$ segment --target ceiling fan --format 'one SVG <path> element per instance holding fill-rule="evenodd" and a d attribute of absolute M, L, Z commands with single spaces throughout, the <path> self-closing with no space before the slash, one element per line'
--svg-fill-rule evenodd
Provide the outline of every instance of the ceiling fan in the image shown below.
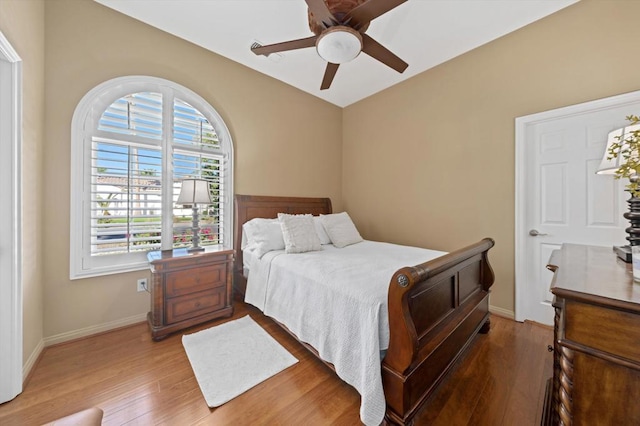
<path fill-rule="evenodd" d="M 308 7 L 309 27 L 315 35 L 310 37 L 262 46 L 254 44 L 250 49 L 257 55 L 263 55 L 267 56 L 272 53 L 311 47 L 315 46 L 319 56 L 328 61 L 320 89 L 324 90 L 329 88 L 340 64 L 350 61 L 359 55 L 361 51 L 397 71 L 401 74 L 409 65 L 365 33 L 371 21 L 403 3 L 408 0 L 305 0 Z"/>

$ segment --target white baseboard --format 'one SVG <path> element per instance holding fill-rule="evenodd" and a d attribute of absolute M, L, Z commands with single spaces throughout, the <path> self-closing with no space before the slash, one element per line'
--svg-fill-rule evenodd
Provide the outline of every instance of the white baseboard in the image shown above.
<path fill-rule="evenodd" d="M 513 320 L 515 320 L 515 312 L 513 311 L 498 307 L 490 305 L 488 310 L 492 313 L 494 313 L 499 316 L 507 318 Z"/>
<path fill-rule="evenodd" d="M 45 346 L 44 340 L 42 338 L 36 346 L 24 364 L 22 370 L 22 377 L 23 383 L 28 376 L 35 365 L 41 354 Z"/>
<path fill-rule="evenodd" d="M 145 312 L 144 314 L 140 314 L 114 321 L 67 332 L 44 338 L 44 345 L 45 347 L 61 343 L 104 332 L 130 325 L 146 321 L 147 315 Z"/>

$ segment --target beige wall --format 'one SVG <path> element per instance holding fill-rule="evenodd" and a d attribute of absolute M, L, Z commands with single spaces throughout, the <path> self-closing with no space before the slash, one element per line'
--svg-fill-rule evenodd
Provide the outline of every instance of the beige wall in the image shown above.
<path fill-rule="evenodd" d="M 22 270 L 23 290 L 23 359 L 26 363 L 28 357 L 32 355 L 43 337 L 42 241 L 43 192 L 42 187 L 42 153 L 44 141 L 44 6 L 43 0 L 0 0 L 0 29 L 16 51 L 22 60 L 23 84 L 22 171 L 22 203 L 23 215 L 22 246 L 23 266 Z"/>
<path fill-rule="evenodd" d="M 171 80 L 198 93 L 219 112 L 229 128 L 234 142 L 235 156 L 235 193 L 314 196 L 330 196 L 338 209 L 341 203 L 341 127 L 342 113 L 341 109 L 259 73 L 132 19 L 89 0 L 59 0 L 46 2 L 46 129 L 44 202 L 47 207 L 44 217 L 45 288 L 44 335 L 50 337 L 142 314 L 149 310 L 149 294 L 136 292 L 136 278 L 149 274 L 141 272 L 69 281 L 70 122 L 75 108 L 82 97 L 93 87 L 112 78 L 128 75 L 149 75 Z"/>
<path fill-rule="evenodd" d="M 347 108 L 343 115 L 343 202 L 366 237 L 451 250 L 486 236 L 494 237 L 496 244 L 489 257 L 497 274 L 490 304 L 509 311 L 514 310 L 514 182 L 515 178 L 514 121 L 516 117 L 640 89 L 640 56 L 635 54 L 635 40 L 640 39 L 640 1 L 583 1 Z"/>
<path fill-rule="evenodd" d="M 450 250 L 489 235 L 498 242 L 490 257 L 498 275 L 491 303 L 506 310 L 514 310 L 514 119 L 519 116 L 639 89 L 638 64 L 631 45 L 640 33 L 633 17 L 640 13 L 640 2 L 610 2 L 585 0 L 558 13 L 342 110 L 279 82 L 87 0 L 1 0 L 0 5 L 0 28 L 24 59 L 25 99 L 24 163 L 24 234 L 25 356 L 31 353 L 42 337 L 56 336 L 143 314 L 148 308 L 148 294 L 135 292 L 135 279 L 145 272 L 69 281 L 69 218 L 70 122 L 75 106 L 86 92 L 105 80 L 125 75 L 144 74 L 172 80 L 201 94 L 222 116 L 234 137 L 236 193 L 253 194 L 331 196 L 336 210 L 348 209 L 365 237 Z"/>

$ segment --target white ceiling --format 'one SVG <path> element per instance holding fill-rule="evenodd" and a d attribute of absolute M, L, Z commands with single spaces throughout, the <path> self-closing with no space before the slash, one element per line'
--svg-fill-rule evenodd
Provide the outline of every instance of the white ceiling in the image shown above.
<path fill-rule="evenodd" d="M 410 0 L 373 21 L 366 32 L 410 65 L 405 72 L 400 74 L 365 54 L 360 54 L 355 60 L 340 66 L 330 88 L 323 91 L 319 89 L 326 65 L 313 48 L 302 49 L 264 56 L 257 56 L 250 51 L 250 46 L 255 40 L 264 45 L 312 36 L 308 26 L 305 0 L 94 0 L 104 5 L 284 82 L 341 107 L 351 104 L 555 12 L 579 0 Z"/>

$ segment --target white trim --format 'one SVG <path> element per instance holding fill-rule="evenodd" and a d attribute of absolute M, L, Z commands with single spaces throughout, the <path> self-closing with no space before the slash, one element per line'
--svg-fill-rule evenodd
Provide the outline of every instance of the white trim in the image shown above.
<path fill-rule="evenodd" d="M 163 108 L 163 132 L 171 132 L 172 128 L 173 112 L 170 108 Z M 173 185 L 166 185 L 166 175 L 163 174 L 161 194 L 163 200 L 170 198 L 172 195 Z M 173 175 L 173 165 L 172 156 L 168 155 L 162 155 L 163 166 L 162 164 L 163 170 Z M 171 235 L 173 224 L 166 220 L 162 220 L 162 235 Z M 166 203 L 162 203 L 162 218 L 169 217 L 173 214 L 172 209 Z M 172 104 L 174 103 L 175 99 L 172 92 L 164 91 L 163 94 L 163 102 L 168 101 Z M 163 250 L 170 247 L 162 247 Z"/>
<path fill-rule="evenodd" d="M 23 382 L 25 381 L 32 370 L 35 366 L 37 362 L 45 347 L 44 339 L 41 339 L 26 361 L 23 367 L 23 374 L 22 378 Z"/>
<path fill-rule="evenodd" d="M 147 259 L 146 261 L 146 253 L 141 253 L 140 255 L 145 257 L 143 261 L 126 265 L 104 266 L 96 267 L 86 270 L 82 270 L 76 271 L 75 275 L 69 277 L 71 279 L 79 279 L 103 276 L 121 273 L 134 272 L 149 269 L 149 264 Z"/>
<path fill-rule="evenodd" d="M 515 321 L 522 321 L 526 320 L 524 293 L 518 284 L 524 282 L 524 274 L 527 259 L 524 257 L 527 235 L 525 212 L 526 205 L 525 190 L 525 150 L 527 128 L 546 121 L 559 119 L 578 115 L 586 113 L 590 113 L 640 102 L 640 91 L 628 93 L 569 106 L 516 118 L 515 123 L 515 247 Z"/>
<path fill-rule="evenodd" d="M 145 322 L 148 314 L 144 313 L 113 321 L 88 327 L 54 335 L 44 339 L 44 345 L 45 347 L 78 339 L 109 331 L 123 327 L 143 322 Z"/>
<path fill-rule="evenodd" d="M 9 289 L 5 286 L 2 290 L 2 299 L 0 305 L 3 314 L 0 328 L 1 344 L 4 348 L 0 353 L 1 372 L 0 383 L 0 403 L 10 400 L 22 392 L 23 322 L 22 277 L 22 241 L 21 236 L 22 228 L 21 189 L 22 109 L 22 60 L 4 35 L 0 31 L 0 59 L 9 63 L 7 67 L 10 89 L 10 107 L 7 115 L 2 117 L 3 128 L 7 124 L 11 127 L 9 132 L 0 132 L 0 144 L 3 156 L 9 154 L 11 163 L 9 191 L 11 210 L 9 223 L 12 228 L 10 242 L 12 249 L 11 254 L 11 267 Z"/>
<path fill-rule="evenodd" d="M 507 318 L 513 320 L 515 319 L 515 315 L 514 311 L 491 305 L 489 305 L 489 311 L 501 317 Z"/>
<path fill-rule="evenodd" d="M 98 334 L 135 324 L 146 322 L 148 314 L 144 313 L 113 321 L 51 336 L 40 340 L 38 344 L 24 364 L 23 371 L 22 381 L 26 380 L 27 377 L 35 366 L 40 356 L 45 348 L 57 344 L 63 343 Z"/>
<path fill-rule="evenodd" d="M 230 133 L 223 119 L 213 107 L 203 98 L 189 89 L 171 81 L 155 77 L 145 76 L 125 76 L 106 81 L 91 89 L 80 101 L 74 112 L 71 125 L 71 149 L 70 244 L 70 280 L 143 269 L 143 264 L 146 268 L 146 260 L 135 259 L 135 254 L 129 264 L 123 263 L 102 266 L 94 265 L 84 265 L 83 260 L 87 259 L 89 249 L 83 239 L 84 228 L 88 222 L 86 216 L 88 210 L 83 207 L 90 189 L 84 187 L 86 167 L 90 167 L 85 154 L 85 139 L 95 126 L 92 119 L 95 111 L 103 111 L 114 101 L 121 97 L 140 90 L 148 90 L 152 87 L 165 95 L 171 91 L 179 92 L 183 100 L 204 114 L 216 131 L 226 157 L 223 173 L 225 180 L 221 196 L 225 211 L 223 240 L 226 247 L 233 247 L 233 178 L 233 144 Z M 163 218 L 167 213 L 167 209 L 163 209 Z M 171 160 L 165 155 L 165 163 Z M 166 123 L 171 122 L 172 117 Z"/>

